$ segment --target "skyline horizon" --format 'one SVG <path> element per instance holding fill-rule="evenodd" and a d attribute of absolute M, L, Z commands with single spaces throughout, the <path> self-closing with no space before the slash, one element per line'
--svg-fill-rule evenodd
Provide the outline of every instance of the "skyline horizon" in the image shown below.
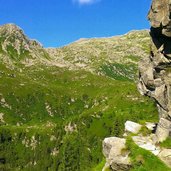
<path fill-rule="evenodd" d="M 56 46 L 46 47 L 42 44 L 42 42 L 35 38 L 32 38 L 26 34 L 25 30 L 18 25 L 14 23 L 6 23 L 1 25 L 0 26 L 1 27 L 6 25 L 10 25 L 11 24 L 16 26 L 23 31 L 24 35 L 28 37 L 27 38 L 31 40 L 35 40 L 40 43 L 43 47 L 44 48 L 61 48 L 69 45 L 76 42 L 80 41 L 81 39 L 85 40 L 83 39 L 101 39 L 110 38 L 114 37 L 121 36 L 125 35 L 131 32 L 138 31 L 145 31 L 145 30 L 149 31 L 151 30 L 147 28 L 141 29 L 138 30 L 138 29 L 129 30 L 128 32 L 121 34 L 109 36 L 97 37 L 82 37 L 73 41 L 68 43 L 69 44 L 66 44 L 59 46 L 54 47 Z"/>
<path fill-rule="evenodd" d="M 15 2 L 13 0 L 9 0 L 7 4 L 5 0 L 0 0 L 1 4 L 0 9 L 0 25 L 9 23 L 13 23 L 17 25 L 24 30 L 25 34 L 32 39 L 36 39 L 45 47 L 60 47 L 65 46 L 82 38 L 92 38 L 111 37 L 117 35 L 122 35 L 132 30 L 136 30 L 149 29 L 150 27 L 149 23 L 146 17 L 150 6 L 151 0 L 140 0 L 137 4 L 137 0 L 127 0 L 123 2 L 118 0 L 113 1 L 111 0 L 107 1 L 103 0 L 63 0 L 65 1 L 51 0 L 50 2 L 46 0 L 42 2 L 41 0 L 36 1 L 32 0 L 24 2 L 20 0 Z"/>

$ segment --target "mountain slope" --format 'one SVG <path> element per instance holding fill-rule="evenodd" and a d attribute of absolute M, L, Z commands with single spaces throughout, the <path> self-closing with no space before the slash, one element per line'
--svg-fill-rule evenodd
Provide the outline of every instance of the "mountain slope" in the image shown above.
<path fill-rule="evenodd" d="M 47 51 L 54 60 L 57 66 L 62 67 L 66 67 L 70 69 L 84 69 L 94 73 L 103 74 L 107 74 L 105 70 L 106 68 L 115 70 L 107 72 L 116 72 L 123 65 L 127 65 L 128 67 L 137 65 L 138 61 L 149 53 L 149 48 L 148 44 L 150 41 L 149 34 L 147 30 L 143 30 L 141 31 L 133 31 L 129 33 L 122 36 L 118 36 L 109 38 L 103 38 L 85 39 L 81 39 L 67 46 L 61 48 L 53 49 L 46 49 Z M 113 66 L 113 64 L 116 65 L 116 70 Z"/>

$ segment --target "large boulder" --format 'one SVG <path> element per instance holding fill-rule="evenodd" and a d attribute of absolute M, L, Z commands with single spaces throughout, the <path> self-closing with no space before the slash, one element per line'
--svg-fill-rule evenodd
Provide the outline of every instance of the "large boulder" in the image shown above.
<path fill-rule="evenodd" d="M 171 122 L 166 119 L 162 118 L 161 118 L 159 122 L 157 131 L 156 132 L 156 136 L 157 136 L 159 141 L 162 142 L 163 141 L 169 136 L 171 127 Z"/>
<path fill-rule="evenodd" d="M 124 138 L 110 137 L 109 138 L 105 138 L 105 140 L 103 142 L 103 153 L 106 158 L 106 163 L 105 167 L 108 166 L 114 171 L 126 171 L 130 169 L 131 165 L 130 158 L 128 157 L 129 153 L 130 152 L 126 150 L 126 140 Z"/>

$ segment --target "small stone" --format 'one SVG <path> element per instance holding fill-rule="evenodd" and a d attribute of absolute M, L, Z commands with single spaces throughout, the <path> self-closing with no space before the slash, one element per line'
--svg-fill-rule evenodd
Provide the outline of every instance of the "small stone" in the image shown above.
<path fill-rule="evenodd" d="M 156 128 L 156 124 L 154 123 L 146 122 L 146 125 L 145 125 L 148 129 L 152 131 Z"/>
<path fill-rule="evenodd" d="M 139 124 L 131 121 L 127 121 L 125 124 L 125 131 L 137 134 L 140 130 L 142 127 L 143 126 Z"/>

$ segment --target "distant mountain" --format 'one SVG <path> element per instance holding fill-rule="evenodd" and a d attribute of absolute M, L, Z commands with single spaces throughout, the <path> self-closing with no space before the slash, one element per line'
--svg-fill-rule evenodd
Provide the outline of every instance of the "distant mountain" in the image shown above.
<path fill-rule="evenodd" d="M 49 54 L 53 57 L 54 61 L 56 61 L 59 66 L 64 66 L 68 67 L 72 69 L 78 68 L 82 68 L 90 70 L 94 70 L 98 68 L 100 66 L 107 63 L 123 63 L 121 64 L 136 63 L 139 59 L 139 58 L 143 57 L 149 53 L 149 48 L 148 44 L 150 40 L 149 34 L 148 30 L 144 30 L 140 31 L 132 31 L 122 36 L 118 36 L 106 38 L 81 39 L 67 46 L 60 48 L 53 49 L 51 48 L 46 49 Z"/>
<path fill-rule="evenodd" d="M 4 63 L 9 64 L 14 67 L 16 65 L 23 64 L 22 66 L 40 65 L 41 64 L 48 66 L 55 66 L 72 70 L 76 70 L 83 69 L 87 71 L 101 75 L 106 75 L 115 78 L 121 75 L 124 77 L 128 77 L 128 79 L 134 79 L 134 70 L 136 69 L 137 63 L 140 59 L 148 55 L 149 51 L 149 47 L 148 45 L 150 40 L 148 30 L 136 31 L 132 31 L 122 36 L 118 36 L 106 38 L 81 39 L 75 42 L 61 48 L 43 48 L 41 44 L 35 40 L 30 40 L 19 27 L 13 24 L 7 24 L 0 27 L 0 60 Z M 130 73 L 129 76 L 124 74 L 126 72 Z M 127 66 L 126 67 L 124 72 L 123 65 Z M 112 74 L 115 72 L 117 74 Z"/>

